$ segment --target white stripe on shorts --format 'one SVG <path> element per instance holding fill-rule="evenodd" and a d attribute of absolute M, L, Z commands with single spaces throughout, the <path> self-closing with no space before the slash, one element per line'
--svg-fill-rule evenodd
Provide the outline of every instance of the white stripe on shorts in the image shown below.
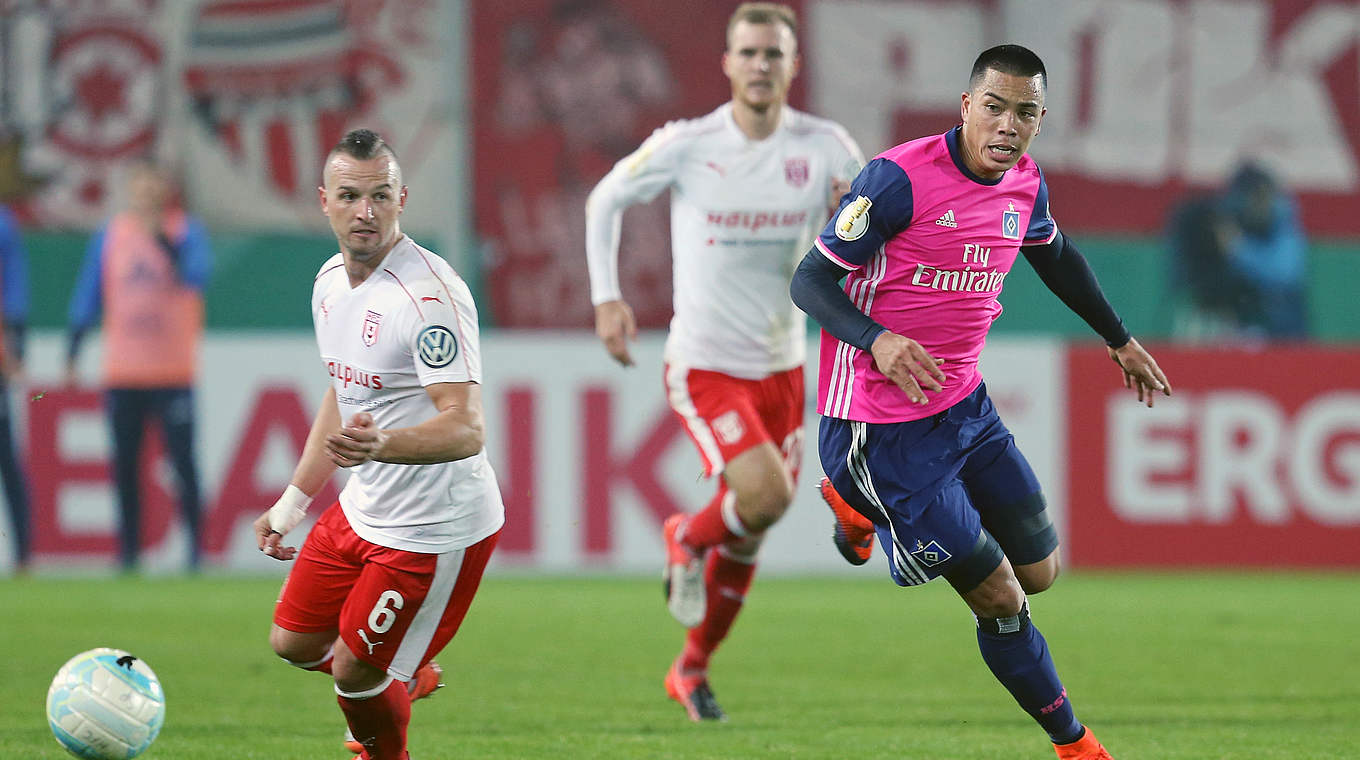
<path fill-rule="evenodd" d="M 404 681 L 412 678 L 440 625 L 446 611 L 460 573 L 466 552 L 466 547 L 437 555 L 435 572 L 426 596 L 406 632 L 388 669 L 389 674 Z"/>
<path fill-rule="evenodd" d="M 684 365 L 672 364 L 667 367 L 665 378 L 670 406 L 681 418 L 686 428 L 697 444 L 709 466 L 709 475 L 715 475 L 725 470 L 725 461 L 714 436 L 706 421 L 700 416 L 688 390 L 687 378 L 690 368 Z"/>
<path fill-rule="evenodd" d="M 877 494 L 872 481 L 864 451 L 867 438 L 867 423 L 859 421 L 850 421 L 852 439 L 847 454 L 847 467 L 861 493 L 877 508 L 887 521 L 892 539 L 894 563 L 903 579 L 910 585 L 920 585 L 928 582 L 930 578 L 915 559 L 905 550 L 897 534 L 888 511 Z"/>

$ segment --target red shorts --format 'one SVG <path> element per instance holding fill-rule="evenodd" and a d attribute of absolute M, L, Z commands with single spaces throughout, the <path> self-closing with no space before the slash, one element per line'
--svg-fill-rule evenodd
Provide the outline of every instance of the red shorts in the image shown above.
<path fill-rule="evenodd" d="M 664 368 L 668 402 L 698 449 L 704 464 L 706 477 L 723 472 L 727 462 L 747 450 L 765 442 L 771 442 L 779 449 L 792 478 L 797 481 L 803 447 L 804 383 L 803 367 L 798 367 L 757 380 L 741 379 L 715 371 L 694 369 L 669 364 Z"/>
<path fill-rule="evenodd" d="M 468 610 L 500 532 L 468 547 L 441 554 L 425 554 L 379 546 L 356 536 L 338 502 L 326 510 L 309 533 L 282 588 L 274 616 L 274 623 L 287 630 L 302 633 L 335 631 L 357 658 L 405 682 L 452 639 Z"/>

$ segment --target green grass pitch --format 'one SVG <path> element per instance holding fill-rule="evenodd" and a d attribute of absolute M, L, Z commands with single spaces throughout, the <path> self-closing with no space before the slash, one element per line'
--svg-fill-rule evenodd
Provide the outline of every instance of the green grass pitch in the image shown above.
<path fill-rule="evenodd" d="M 711 685 L 732 720 L 722 725 L 692 725 L 664 694 L 661 679 L 683 636 L 666 615 L 656 579 L 530 576 L 492 570 L 459 636 L 440 658 L 449 687 L 414 706 L 410 745 L 416 760 L 455 758 L 1053 758 L 1044 735 L 993 680 L 976 652 L 971 618 L 946 584 L 898 590 L 875 563 L 864 579 L 758 578 L 737 628 L 712 662 Z M 1360 757 L 1360 576 L 1349 573 L 1071 573 L 1031 602 L 1080 718 L 1092 726 L 1118 760 L 1263 760 Z M 25 578 L 0 580 L 0 758 L 67 758 L 48 733 L 42 709 L 49 679 L 69 656 L 97 645 L 124 648 L 146 659 L 162 680 L 169 701 L 165 726 L 147 760 L 349 759 L 339 743 L 344 726 L 327 679 L 290 668 L 271 655 L 265 636 L 278 583 L 271 579 L 206 576 L 193 578 Z"/>

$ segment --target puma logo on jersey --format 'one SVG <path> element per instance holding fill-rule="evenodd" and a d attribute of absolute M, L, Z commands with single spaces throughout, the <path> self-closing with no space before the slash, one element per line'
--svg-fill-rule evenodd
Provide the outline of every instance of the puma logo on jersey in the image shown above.
<path fill-rule="evenodd" d="M 422 303 L 431 301 L 441 303 L 442 305 L 442 301 L 438 297 L 432 296 L 425 296 L 420 299 Z"/>
<path fill-rule="evenodd" d="M 380 640 L 376 642 L 371 642 L 368 637 L 364 629 L 356 629 L 359 636 L 368 647 L 368 654 L 372 655 L 376 646 L 385 643 Z"/>

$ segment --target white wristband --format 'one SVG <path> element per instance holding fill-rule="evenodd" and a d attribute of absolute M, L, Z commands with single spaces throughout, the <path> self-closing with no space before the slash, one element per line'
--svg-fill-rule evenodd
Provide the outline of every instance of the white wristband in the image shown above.
<path fill-rule="evenodd" d="M 270 529 L 281 534 L 286 534 L 300 523 L 304 517 L 312 499 L 300 489 L 294 485 L 290 484 L 285 491 L 271 508 L 268 513 Z"/>

